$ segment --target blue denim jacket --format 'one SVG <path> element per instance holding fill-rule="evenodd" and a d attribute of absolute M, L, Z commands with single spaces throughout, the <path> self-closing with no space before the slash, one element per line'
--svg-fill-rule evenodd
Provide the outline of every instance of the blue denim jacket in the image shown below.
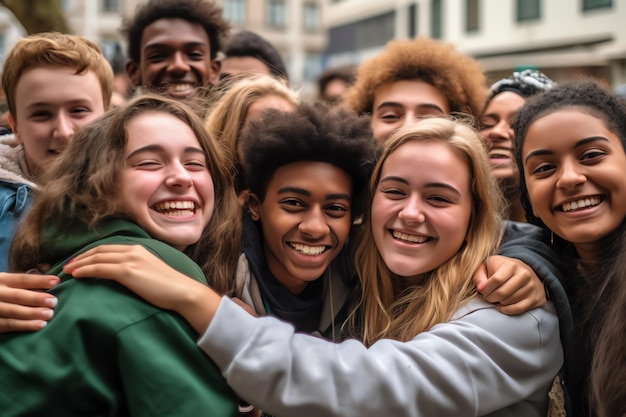
<path fill-rule="evenodd" d="M 0 180 L 0 271 L 4 272 L 8 270 L 8 251 L 18 223 L 28 210 L 32 203 L 32 196 L 31 189 L 28 185 L 4 181 Z"/>

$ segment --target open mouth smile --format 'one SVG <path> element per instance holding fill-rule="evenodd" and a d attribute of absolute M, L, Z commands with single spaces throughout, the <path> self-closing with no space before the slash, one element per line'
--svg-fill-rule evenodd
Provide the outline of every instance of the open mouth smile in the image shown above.
<path fill-rule="evenodd" d="M 591 196 L 593 197 L 588 197 L 575 200 L 564 203 L 558 207 L 559 210 L 565 212 L 569 212 L 591 208 L 599 205 L 604 199 L 600 196 Z"/>
<path fill-rule="evenodd" d="M 412 243 L 416 243 L 421 244 L 434 239 L 428 236 L 408 234 L 394 230 L 392 230 L 391 233 L 394 239 L 406 242 Z"/>
<path fill-rule="evenodd" d="M 192 216 L 196 212 L 195 202 L 191 201 L 166 201 L 155 204 L 152 209 L 161 214 L 168 216 L 175 217 L 179 217 Z"/>
<path fill-rule="evenodd" d="M 309 256 L 315 256 L 320 255 L 330 249 L 330 246 L 326 246 L 322 245 L 318 246 L 311 246 L 299 243 L 288 242 L 289 246 L 299 253 Z"/>

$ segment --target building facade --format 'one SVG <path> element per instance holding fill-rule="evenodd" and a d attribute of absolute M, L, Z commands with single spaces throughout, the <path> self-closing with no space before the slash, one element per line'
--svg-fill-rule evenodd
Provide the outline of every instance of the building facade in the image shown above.
<path fill-rule="evenodd" d="M 305 95 L 313 93 L 314 84 L 322 69 L 322 55 L 326 45 L 326 34 L 322 24 L 323 0 L 215 0 L 224 10 L 224 16 L 232 23 L 233 33 L 243 29 L 255 32 L 269 41 L 279 50 L 287 67 L 293 87 L 302 91 Z M 118 31 L 123 17 L 132 15 L 136 7 L 147 0 L 62 0 L 62 6 L 66 14 L 69 26 L 74 33 L 84 36 L 99 43 L 108 59 L 112 59 L 114 55 L 125 50 L 124 42 Z M 6 9 L 0 7 L 0 57 L 4 56 L 12 46 L 25 33 Z"/>
<path fill-rule="evenodd" d="M 434 37 L 453 44 L 461 51 L 477 58 L 482 63 L 491 81 L 497 79 L 517 69 L 538 68 L 559 82 L 581 75 L 595 76 L 614 86 L 626 84 L 626 0 L 398 0 L 383 2 L 376 0 L 325 0 L 327 9 L 325 25 L 328 31 L 328 45 L 324 55 L 324 66 L 331 66 L 350 62 L 358 63 L 381 50 L 389 40 L 410 38 L 420 35 Z"/>

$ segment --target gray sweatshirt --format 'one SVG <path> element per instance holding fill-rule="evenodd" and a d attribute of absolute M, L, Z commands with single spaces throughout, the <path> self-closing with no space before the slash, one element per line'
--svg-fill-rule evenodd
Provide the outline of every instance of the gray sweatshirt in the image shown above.
<path fill-rule="evenodd" d="M 383 416 L 406 417 L 429 416 L 520 416 L 529 417 L 546 415 L 549 388 L 563 361 L 557 319 L 552 304 L 515 316 L 505 315 L 477 296 L 459 310 L 449 322 L 439 324 L 408 342 L 381 340 L 368 348 L 353 339 L 338 344 L 308 335 L 295 333 L 292 326 L 270 317 L 256 318 L 249 315 L 227 298 L 223 298 L 211 324 L 198 342 L 200 348 L 214 360 L 231 386 L 243 399 L 278 417 L 296 416 L 301 417 L 366 417 Z"/>

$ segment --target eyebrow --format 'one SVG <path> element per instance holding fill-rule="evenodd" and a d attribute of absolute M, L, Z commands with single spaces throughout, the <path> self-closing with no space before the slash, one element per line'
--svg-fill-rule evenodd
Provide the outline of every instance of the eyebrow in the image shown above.
<path fill-rule="evenodd" d="M 63 103 L 63 105 L 80 105 L 91 104 L 90 97 L 80 97 L 68 101 Z M 26 106 L 27 109 L 49 106 L 53 105 L 56 106 L 57 104 L 56 102 L 44 101 L 39 101 L 37 102 L 27 103 Z"/>
<path fill-rule="evenodd" d="M 297 187 L 286 186 L 278 189 L 278 194 L 293 193 L 300 194 L 307 197 L 311 197 L 312 193 L 308 190 Z M 352 201 L 350 195 L 343 193 L 338 193 L 334 194 L 326 194 L 325 199 L 329 200 L 344 199 L 348 201 Z"/>
<path fill-rule="evenodd" d="M 430 103 L 421 103 L 416 106 L 417 108 L 422 109 L 432 109 L 438 111 L 443 114 L 445 114 L 445 113 L 442 108 L 434 104 Z M 388 101 L 390 102 L 384 102 L 379 105 L 375 110 L 379 110 L 384 107 L 400 107 L 402 108 L 407 107 L 402 104 L 398 102 L 392 102 Z"/>
<path fill-rule="evenodd" d="M 149 43 L 145 45 L 143 49 L 146 50 L 153 48 L 158 48 L 177 49 L 166 43 L 160 43 L 156 42 L 158 43 L 153 43 L 151 44 Z M 208 47 L 208 44 L 202 42 L 192 41 L 190 42 L 184 43 L 183 47 Z"/>
<path fill-rule="evenodd" d="M 163 152 L 165 151 L 163 147 L 159 145 L 148 145 L 137 149 L 128 155 L 126 159 L 129 159 L 136 155 L 140 153 L 147 152 Z M 184 153 L 196 154 L 200 154 L 205 155 L 205 153 L 202 149 L 194 147 L 187 147 L 184 149 Z"/>
<path fill-rule="evenodd" d="M 575 143 L 574 148 L 577 148 L 596 141 L 610 142 L 606 137 L 598 136 L 591 136 L 593 137 L 584 138 L 580 140 Z M 523 162 L 526 164 L 530 158 L 537 156 L 544 155 L 553 155 L 555 152 L 545 149 L 539 149 L 529 153 Z"/>
<path fill-rule="evenodd" d="M 461 196 L 461 192 L 451 185 L 446 183 L 436 182 L 425 183 L 424 188 L 443 188 L 447 189 L 460 196 Z M 409 182 L 405 179 L 401 177 L 395 176 L 389 176 L 382 178 L 379 182 L 379 184 L 384 182 L 391 181 L 396 181 L 404 184 L 409 185 Z"/>

